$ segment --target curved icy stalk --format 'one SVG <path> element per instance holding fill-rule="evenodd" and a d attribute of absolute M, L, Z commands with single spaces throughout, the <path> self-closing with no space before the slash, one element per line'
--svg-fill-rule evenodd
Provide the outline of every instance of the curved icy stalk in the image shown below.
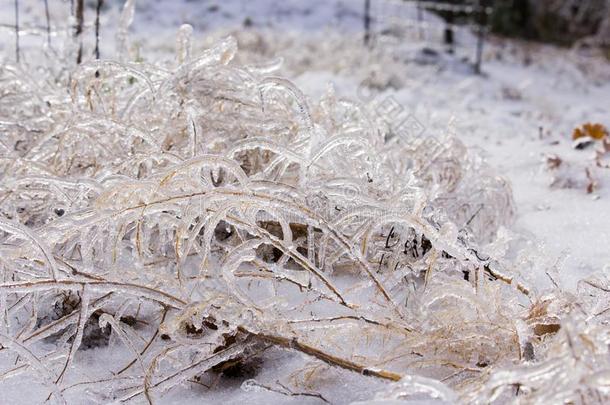
<path fill-rule="evenodd" d="M 59 271 L 55 260 L 49 248 L 36 236 L 27 228 L 20 224 L 0 217 L 0 229 L 10 233 L 16 234 L 21 237 L 33 243 L 41 252 L 45 258 L 49 267 L 50 277 L 56 281 L 60 279 Z"/>
<path fill-rule="evenodd" d="M 71 344 L 67 358 L 63 368 L 55 382 L 57 384 L 61 384 L 66 372 L 73 361 L 76 352 L 80 346 L 83 336 L 86 323 L 88 321 L 89 317 L 90 292 L 86 285 L 82 285 L 81 298 L 79 316 L 77 327 L 76 334 Z"/>
<path fill-rule="evenodd" d="M 173 351 L 177 350 L 179 346 L 175 345 L 166 348 L 154 358 L 149 367 L 144 382 L 144 387 L 128 394 L 119 400 L 122 402 L 126 402 L 144 394 L 148 402 L 152 405 L 152 393 L 155 391 L 164 392 L 180 384 L 197 375 L 204 373 L 219 364 L 240 355 L 245 349 L 247 342 L 242 344 L 235 344 L 228 347 L 215 353 L 198 360 L 156 383 L 152 384 L 152 375 L 161 360 Z"/>
<path fill-rule="evenodd" d="M 124 208 L 114 215 L 118 215 L 142 208 L 148 206 L 166 203 L 172 201 L 188 199 L 198 196 L 207 196 L 211 198 L 218 196 L 234 195 L 253 202 L 260 201 L 266 205 L 270 203 L 292 208 L 299 211 L 304 215 L 316 226 L 329 233 L 342 249 L 352 255 L 358 264 L 372 280 L 377 289 L 381 292 L 382 296 L 390 303 L 399 316 L 404 316 L 399 304 L 394 301 L 386 290 L 382 283 L 357 249 L 352 246 L 347 238 L 335 230 L 320 216 L 308 208 L 289 201 L 278 198 L 274 196 L 261 193 L 247 193 L 236 190 L 216 189 L 215 190 L 205 191 L 183 195 L 178 195 L 169 197 L 159 200 Z"/>
<path fill-rule="evenodd" d="M 126 0 L 123 7 L 119 20 L 118 28 L 116 36 L 117 50 L 117 54 L 120 61 L 125 60 L 128 56 L 128 30 L 133 21 L 135 10 L 135 0 Z"/>
<path fill-rule="evenodd" d="M 132 352 L 135 356 L 143 371 L 146 372 L 146 368 L 142 359 L 139 351 L 135 347 L 133 343 L 129 338 L 123 328 L 115 318 L 109 314 L 105 313 L 100 316 L 99 320 L 99 324 L 100 328 L 104 328 L 109 325 L 113 331 L 117 334 L 120 339 Z"/>
<path fill-rule="evenodd" d="M 63 330 L 72 324 L 78 322 L 79 310 L 75 310 L 69 314 L 46 325 L 42 326 L 23 337 L 23 342 L 32 344 L 48 337 Z M 110 301 L 111 295 L 113 293 L 109 293 L 95 300 L 91 304 L 90 313 L 93 313 Z"/>
<path fill-rule="evenodd" d="M 289 338 L 265 332 L 250 331 L 244 327 L 237 327 L 242 332 L 251 335 L 264 342 L 279 346 L 284 348 L 298 351 L 322 361 L 328 364 L 367 376 L 371 376 L 392 381 L 400 381 L 403 377 L 403 375 L 393 372 L 381 369 L 366 366 L 328 353 L 321 349 L 300 341 L 296 338 Z"/>
<path fill-rule="evenodd" d="M 105 294 L 112 292 L 122 292 L 155 301 L 175 309 L 182 309 L 186 304 L 186 302 L 165 292 L 141 285 L 109 281 L 85 281 L 61 280 L 59 281 L 22 282 L 6 283 L 0 284 L 0 291 L 5 291 L 9 293 L 29 293 L 45 291 L 50 291 L 56 289 L 62 289 L 66 290 L 77 291 L 81 289 L 83 285 L 88 285 L 90 292 L 97 292 Z"/>

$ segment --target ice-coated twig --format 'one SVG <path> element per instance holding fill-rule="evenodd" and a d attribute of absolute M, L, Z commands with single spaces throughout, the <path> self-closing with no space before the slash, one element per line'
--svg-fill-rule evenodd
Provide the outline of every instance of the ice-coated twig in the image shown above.
<path fill-rule="evenodd" d="M 99 324 L 100 328 L 104 328 L 110 326 L 113 332 L 115 332 L 123 343 L 126 345 L 135 356 L 143 371 L 146 372 L 146 368 L 144 363 L 139 352 L 135 347 L 131 339 L 127 335 L 122 326 L 116 321 L 114 317 L 109 314 L 105 313 L 100 316 L 99 320 Z"/>
<path fill-rule="evenodd" d="M 176 56 L 178 65 L 189 62 L 191 58 L 192 50 L 192 41 L 193 27 L 189 24 L 184 24 L 180 26 L 176 39 Z"/>
<path fill-rule="evenodd" d="M 128 31 L 131 24 L 132 24 L 135 12 L 135 0 L 126 0 L 123 7 L 120 17 L 116 36 L 117 50 L 117 54 L 120 61 L 124 61 L 128 59 Z"/>
<path fill-rule="evenodd" d="M 247 328 L 239 327 L 238 329 L 244 333 L 250 334 L 263 341 L 272 344 L 288 349 L 295 350 L 315 358 L 333 366 L 352 371 L 367 376 L 371 376 L 392 381 L 399 381 L 403 376 L 397 373 L 381 369 L 366 366 L 334 355 L 326 352 L 318 348 L 293 338 L 289 338 L 264 332 L 250 332 Z"/>
<path fill-rule="evenodd" d="M 90 316 L 89 312 L 90 294 L 88 287 L 84 284 L 81 291 L 79 316 L 78 320 L 76 334 L 71 344 L 69 352 L 65 363 L 55 383 L 57 384 L 61 384 L 66 372 L 69 368 L 82 341 L 85 325 Z"/>
<path fill-rule="evenodd" d="M 159 290 L 144 286 L 133 284 L 108 281 L 84 281 L 62 280 L 57 282 L 51 281 L 4 283 L 0 284 L 0 291 L 5 291 L 9 293 L 29 293 L 45 291 L 50 291 L 55 289 L 77 291 L 85 285 L 89 286 L 89 290 L 105 294 L 112 292 L 120 292 L 131 295 L 137 296 L 156 301 L 169 307 L 179 309 L 186 305 L 185 301 Z"/>
<path fill-rule="evenodd" d="M 144 388 L 131 393 L 121 399 L 121 402 L 126 402 L 140 395 L 144 394 L 149 403 L 152 403 L 152 396 L 153 392 L 164 392 L 181 383 L 188 380 L 193 377 L 202 373 L 221 363 L 241 354 L 244 350 L 244 346 L 236 344 L 215 353 L 202 359 L 197 360 L 193 363 L 171 375 L 155 383 L 150 382 L 150 376 L 156 367 L 159 360 L 175 347 L 167 349 L 153 360 L 153 364 L 149 368 Z"/>
<path fill-rule="evenodd" d="M 27 228 L 18 223 L 13 222 L 0 217 L 0 230 L 15 234 L 31 242 L 40 250 L 48 264 L 50 276 L 53 280 L 58 281 L 60 278 L 59 272 L 56 261 L 48 247 L 36 236 Z"/>
<path fill-rule="evenodd" d="M 300 392 L 295 392 L 291 390 L 287 387 L 278 381 L 275 383 L 280 387 L 278 388 L 274 387 L 260 383 L 253 379 L 242 382 L 241 389 L 247 392 L 262 390 L 266 390 L 272 392 L 278 393 L 286 396 L 293 397 L 310 397 L 319 399 L 325 403 L 330 403 L 322 395 L 318 393 Z"/>

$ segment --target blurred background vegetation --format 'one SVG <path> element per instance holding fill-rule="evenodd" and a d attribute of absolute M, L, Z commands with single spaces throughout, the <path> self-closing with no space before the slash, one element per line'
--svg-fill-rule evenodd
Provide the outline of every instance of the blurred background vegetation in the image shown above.
<path fill-rule="evenodd" d="M 610 1 L 606 0 L 497 0 L 493 3 L 494 7 L 491 23 L 492 32 L 503 35 L 564 45 L 572 45 L 578 41 L 587 38 L 603 46 L 610 46 Z"/>
<path fill-rule="evenodd" d="M 462 5 L 470 5 L 479 3 L 488 6 L 493 6 L 494 10 L 488 22 L 492 32 L 499 35 L 562 45 L 569 46 L 585 41 L 589 45 L 610 48 L 610 0 L 479 0 L 432 0 L 440 3 Z M 443 11 L 438 13 L 449 21 L 460 23 L 468 19 L 466 15 L 456 15 Z"/>

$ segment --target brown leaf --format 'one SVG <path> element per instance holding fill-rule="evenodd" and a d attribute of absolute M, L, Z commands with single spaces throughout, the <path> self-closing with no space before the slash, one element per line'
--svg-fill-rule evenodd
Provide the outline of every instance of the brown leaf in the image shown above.
<path fill-rule="evenodd" d="M 552 154 L 554 155 L 548 155 L 546 158 L 546 164 L 548 169 L 551 170 L 556 169 L 561 165 L 563 161 L 562 160 L 559 156 Z"/>
<path fill-rule="evenodd" d="M 538 336 L 542 336 L 548 334 L 553 334 L 557 333 L 560 329 L 560 324 L 536 324 L 534 328 L 534 333 Z"/>
<path fill-rule="evenodd" d="M 581 127 L 575 128 L 572 135 L 572 139 L 575 140 L 586 136 L 591 138 L 595 140 L 601 140 L 608 137 L 609 133 L 608 129 L 603 125 L 599 123 L 585 123 Z"/>
<path fill-rule="evenodd" d="M 593 193 L 596 189 L 597 187 L 597 183 L 594 179 L 589 168 L 586 168 L 585 170 L 587 181 L 587 185 L 586 190 L 588 194 L 589 194 Z"/>

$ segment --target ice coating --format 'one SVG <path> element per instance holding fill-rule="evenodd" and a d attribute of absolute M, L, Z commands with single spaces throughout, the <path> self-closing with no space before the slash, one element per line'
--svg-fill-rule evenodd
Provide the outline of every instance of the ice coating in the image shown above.
<path fill-rule="evenodd" d="M 0 288 L 2 345 L 20 354 L 19 373 L 33 373 L 56 396 L 77 379 L 71 371 L 95 317 L 102 330 L 111 329 L 110 351 L 127 347 L 134 364 L 90 383 L 98 401 L 160 399 L 168 391 L 181 391 L 186 384 L 270 346 L 297 353 L 332 368 L 383 381 L 379 399 L 405 400 L 422 395 L 451 403 L 501 400 L 517 386 L 532 403 L 576 401 L 584 389 L 604 393 L 608 386 L 607 337 L 602 304 L 608 289 L 605 279 L 582 281 L 580 297 L 562 293 L 539 297 L 519 278 L 519 269 L 484 249 L 512 218 L 511 188 L 452 136 L 440 137 L 443 148 L 439 155 L 434 144 L 388 136 L 388 126 L 369 117 L 370 106 L 339 98 L 331 88 L 320 101 L 312 101 L 287 78 L 275 76 L 280 62 L 247 67 L 237 61 L 237 41 L 230 36 L 199 55 L 192 53 L 192 28 L 183 25 L 177 33 L 175 67 L 130 61 L 127 32 L 136 2 L 128 1 L 121 16 L 117 60 L 87 61 L 53 84 L 10 66 L 1 71 L 2 89 L 15 89 L 1 114 L 4 128 L 0 210 L 2 284 Z M 54 346 L 36 357 L 31 348 L 47 337 Z M 244 390 L 259 390 L 261 384 L 245 381 Z M 51 317 L 46 311 L 57 306 L 63 310 Z M 142 337 L 131 330 L 140 322 Z"/>

